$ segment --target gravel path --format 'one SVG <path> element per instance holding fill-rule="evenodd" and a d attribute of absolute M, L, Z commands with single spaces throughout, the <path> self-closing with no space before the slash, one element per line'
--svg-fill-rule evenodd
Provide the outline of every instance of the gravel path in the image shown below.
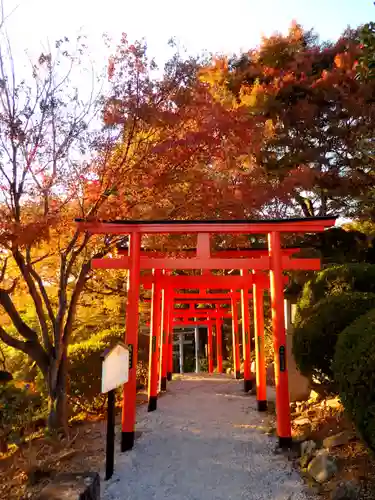
<path fill-rule="evenodd" d="M 267 416 L 258 413 L 255 409 L 255 397 L 242 393 L 242 383 L 222 376 L 200 377 L 192 375 L 172 382 L 168 387 L 169 392 L 158 400 L 158 410 L 148 414 L 145 405 L 139 409 L 137 430 L 141 433 L 132 451 L 116 457 L 115 474 L 111 480 L 103 483 L 103 500 L 228 500 L 232 499 L 281 500 L 305 500 L 310 497 L 306 495 L 302 481 L 285 457 L 274 453 L 276 441 L 264 434 L 264 428 L 267 424 Z"/>

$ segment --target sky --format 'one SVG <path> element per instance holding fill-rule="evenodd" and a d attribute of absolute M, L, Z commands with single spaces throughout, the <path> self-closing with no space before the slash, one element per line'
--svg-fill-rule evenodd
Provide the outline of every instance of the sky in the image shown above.
<path fill-rule="evenodd" d="M 14 52 L 18 57 L 26 48 L 30 54 L 37 53 L 48 38 L 51 42 L 63 36 L 71 37 L 80 33 L 87 35 L 95 64 L 105 64 L 108 52 L 102 41 L 102 33 L 107 32 L 116 43 L 123 32 L 127 33 L 130 40 L 145 37 L 152 55 L 161 62 L 168 58 L 167 40 L 175 36 L 188 51 L 194 53 L 202 51 L 232 53 L 258 45 L 262 35 L 269 35 L 276 31 L 285 32 L 293 19 L 307 28 L 315 28 L 323 40 L 336 38 L 348 25 L 355 26 L 375 19 L 375 7 L 372 0 L 188 0 L 183 2 L 178 0 L 132 0 L 107 0 L 103 1 L 83 0 L 3 0 L 6 13 L 13 12 L 8 19 L 7 28 L 11 38 Z"/>

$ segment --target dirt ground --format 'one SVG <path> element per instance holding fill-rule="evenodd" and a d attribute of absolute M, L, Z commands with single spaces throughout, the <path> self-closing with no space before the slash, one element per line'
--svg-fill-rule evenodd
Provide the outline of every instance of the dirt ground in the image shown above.
<path fill-rule="evenodd" d="M 11 500 L 36 499 L 43 487 L 47 485 L 56 473 L 65 472 L 100 471 L 103 465 L 105 450 L 106 422 L 103 416 L 71 424 L 69 438 L 60 442 L 54 441 L 41 435 L 32 437 L 34 438 L 18 448 L 11 448 L 8 454 L 0 455 L 0 500 Z M 146 396 L 142 392 L 138 397 L 138 405 L 146 404 Z M 117 420 L 121 419 L 118 413 Z"/>
<path fill-rule="evenodd" d="M 36 499 L 42 488 L 49 482 L 56 472 L 97 471 L 102 469 L 104 458 L 104 454 L 106 426 L 105 420 L 91 419 L 71 425 L 69 441 L 54 442 L 40 434 L 19 448 L 11 448 L 7 455 L 0 455 L 0 500 Z M 333 491 L 337 485 L 344 481 L 354 481 L 362 485 L 361 497 L 357 500 L 375 500 L 375 458 L 357 437 L 346 445 L 332 449 L 331 453 L 335 457 L 338 467 L 338 471 L 334 478 L 323 486 L 319 487 L 306 477 L 306 481 L 325 500 L 329 500 Z M 315 404 L 305 404 L 298 412 L 298 416 L 306 416 L 312 421 L 312 428 L 308 437 L 319 442 L 326 437 L 345 430 L 353 430 L 352 426 L 346 417 L 341 406 L 334 408 L 325 407 L 322 401 Z M 293 437 L 300 437 L 304 430 L 293 426 Z M 138 405 L 146 404 L 146 395 L 141 393 L 138 397 Z"/>

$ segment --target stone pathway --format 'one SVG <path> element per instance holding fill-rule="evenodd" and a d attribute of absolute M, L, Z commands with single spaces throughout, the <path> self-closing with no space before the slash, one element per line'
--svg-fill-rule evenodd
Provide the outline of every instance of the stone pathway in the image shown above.
<path fill-rule="evenodd" d="M 255 408 L 255 397 L 243 394 L 241 382 L 222 376 L 203 376 L 187 375 L 169 384 L 167 394 L 158 399 L 158 410 L 148 414 L 145 405 L 139 409 L 137 430 L 140 434 L 133 451 L 117 455 L 115 467 L 116 471 L 112 479 L 102 483 L 102 500 L 228 500 L 232 499 L 281 500 L 305 500 L 310 497 L 306 494 L 302 480 L 285 457 L 274 453 L 276 441 L 265 434 L 264 429 L 267 425 L 267 415 L 258 413 Z"/>

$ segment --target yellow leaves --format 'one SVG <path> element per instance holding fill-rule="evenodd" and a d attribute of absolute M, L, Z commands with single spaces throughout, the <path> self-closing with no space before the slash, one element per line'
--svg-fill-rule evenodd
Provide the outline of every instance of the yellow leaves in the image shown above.
<path fill-rule="evenodd" d="M 237 103 L 237 107 L 240 106 L 244 106 L 252 108 L 257 108 L 263 105 L 266 99 L 266 96 L 263 88 L 257 80 L 254 85 L 250 87 L 251 86 L 242 86 L 240 92 L 240 103 Z"/>
<path fill-rule="evenodd" d="M 264 135 L 266 139 L 270 139 L 274 137 L 275 135 L 275 127 L 273 122 L 271 119 L 267 119 L 264 125 Z"/>
<path fill-rule="evenodd" d="M 337 54 L 334 60 L 336 67 L 343 70 L 346 69 L 351 69 L 353 65 L 354 61 L 354 59 L 353 55 L 347 52 L 343 53 Z"/>
<path fill-rule="evenodd" d="M 200 70 L 199 75 L 199 81 L 207 85 L 212 96 L 218 101 L 232 103 L 233 101 L 233 95 L 228 89 L 226 84 L 229 76 L 228 60 L 225 56 L 215 59 L 211 65 Z"/>

